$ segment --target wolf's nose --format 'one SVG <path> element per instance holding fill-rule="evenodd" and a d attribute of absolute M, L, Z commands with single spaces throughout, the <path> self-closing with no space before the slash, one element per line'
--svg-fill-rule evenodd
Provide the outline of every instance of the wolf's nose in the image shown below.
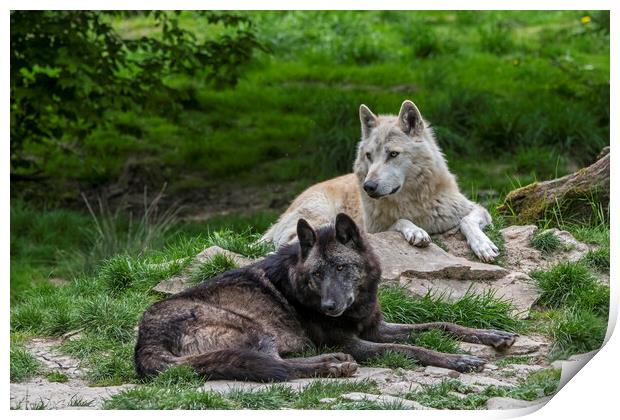
<path fill-rule="evenodd" d="M 363 185 L 364 190 L 368 193 L 374 193 L 376 190 L 378 186 L 378 185 L 376 182 L 372 181 L 366 181 Z"/>
<path fill-rule="evenodd" d="M 330 299 L 331 300 L 326 300 L 321 302 L 321 306 L 323 311 L 325 311 L 330 312 L 335 310 L 336 308 L 336 303 L 335 301 Z"/>

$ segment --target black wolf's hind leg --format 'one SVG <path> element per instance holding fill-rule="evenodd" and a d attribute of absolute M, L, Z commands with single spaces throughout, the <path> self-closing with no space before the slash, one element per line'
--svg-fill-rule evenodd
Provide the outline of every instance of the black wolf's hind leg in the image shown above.
<path fill-rule="evenodd" d="M 474 356 L 442 353 L 424 348 L 410 345 L 390 343 L 380 343 L 368 341 L 360 339 L 352 339 L 345 347 L 345 351 L 349 352 L 359 363 L 382 354 L 387 351 L 394 351 L 405 354 L 425 366 L 431 365 L 456 370 L 460 372 L 481 371 L 486 363 L 483 359 Z"/>

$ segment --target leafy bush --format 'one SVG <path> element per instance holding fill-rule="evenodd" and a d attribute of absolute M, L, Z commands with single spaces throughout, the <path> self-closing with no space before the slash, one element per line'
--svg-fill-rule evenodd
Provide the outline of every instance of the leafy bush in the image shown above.
<path fill-rule="evenodd" d="M 111 17 L 141 12 L 55 11 L 12 11 L 10 16 L 11 42 L 10 93 L 11 103 L 11 170 L 18 176 L 29 178 L 39 165 L 22 153 L 26 143 L 35 143 L 64 152 L 78 150 L 81 141 L 95 128 L 105 122 L 110 110 L 126 110 L 159 100 L 162 111 L 169 111 L 179 97 L 179 92 L 165 84 L 165 77 L 177 73 L 196 75 L 201 74 L 222 86 L 236 83 L 242 65 L 248 62 L 254 50 L 262 47 L 257 41 L 249 19 L 227 13 L 201 12 L 204 26 L 222 25 L 235 31 L 224 32 L 219 38 L 199 41 L 193 33 L 181 27 L 176 14 L 164 12 L 145 12 L 153 17 L 155 26 L 161 29 L 161 34 L 131 39 L 121 38 L 108 21 Z"/>

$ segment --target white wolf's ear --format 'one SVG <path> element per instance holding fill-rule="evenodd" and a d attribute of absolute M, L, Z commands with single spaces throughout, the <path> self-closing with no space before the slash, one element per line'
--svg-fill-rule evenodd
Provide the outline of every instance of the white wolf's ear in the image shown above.
<path fill-rule="evenodd" d="M 301 252 L 302 258 L 306 258 L 310 250 L 314 245 L 316 241 L 316 234 L 313 229 L 305 219 L 299 219 L 297 225 L 297 234 L 299 241 Z"/>
<path fill-rule="evenodd" d="M 364 138 L 368 137 L 371 131 L 377 124 L 377 118 L 367 106 L 361 103 L 359 110 L 359 115 L 361 124 L 362 136 Z"/>
<path fill-rule="evenodd" d="M 424 124 L 422 118 L 421 113 L 413 102 L 409 100 L 405 100 L 401 106 L 398 118 L 398 123 L 403 132 L 404 132 L 410 136 L 416 136 L 421 134 L 424 128 Z"/>
<path fill-rule="evenodd" d="M 335 225 L 335 231 L 336 239 L 342 244 L 355 249 L 363 249 L 363 241 L 358 227 L 354 221 L 349 216 L 344 213 L 339 213 L 336 218 Z"/>

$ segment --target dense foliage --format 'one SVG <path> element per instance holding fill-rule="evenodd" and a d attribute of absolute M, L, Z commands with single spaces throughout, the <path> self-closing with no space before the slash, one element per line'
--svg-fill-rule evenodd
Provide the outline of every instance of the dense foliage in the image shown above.
<path fill-rule="evenodd" d="M 36 160 L 24 153 L 27 143 L 46 143 L 46 152 L 80 151 L 80 142 L 109 116 L 108 110 L 125 110 L 148 107 L 169 112 L 182 97 L 164 82 L 170 74 L 187 74 L 195 77 L 200 75 L 212 80 L 219 85 L 228 85 L 236 83 L 241 68 L 251 57 L 253 50 L 260 47 L 249 19 L 230 14 L 209 12 L 199 13 L 203 26 L 226 27 L 216 38 L 199 41 L 194 33 L 180 27 L 176 14 L 160 12 L 38 11 L 13 11 L 10 16 L 11 42 L 10 92 L 11 102 L 11 164 L 13 173 L 18 170 L 21 175 L 30 175 L 39 168 Z M 160 33 L 129 39 L 121 37 L 109 22 L 110 17 L 121 15 L 151 15 Z"/>

